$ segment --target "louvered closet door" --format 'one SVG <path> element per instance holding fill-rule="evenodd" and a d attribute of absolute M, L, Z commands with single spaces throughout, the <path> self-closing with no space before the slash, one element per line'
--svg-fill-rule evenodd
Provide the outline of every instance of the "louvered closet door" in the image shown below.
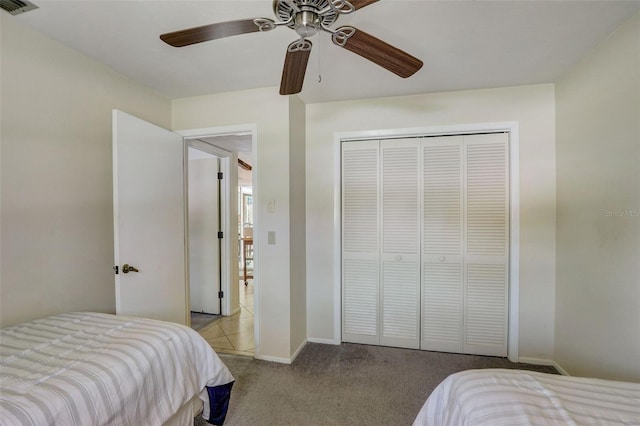
<path fill-rule="evenodd" d="M 424 139 L 422 146 L 423 168 L 422 174 L 423 182 L 423 245 L 422 268 L 422 321 L 421 348 L 427 350 L 454 352 L 462 352 L 464 332 L 463 325 L 464 292 L 463 287 L 463 159 L 463 136 L 448 136 Z"/>
<path fill-rule="evenodd" d="M 508 134 L 465 135 L 465 226 L 466 232 L 465 257 L 465 327 L 464 352 L 484 355 L 507 356 L 508 296 L 509 189 L 508 169 Z"/>
<path fill-rule="evenodd" d="M 381 223 L 382 227 L 381 280 L 381 293 L 380 316 L 381 320 L 380 345 L 413 348 L 419 348 L 420 338 L 420 261 L 419 174 L 420 162 L 418 139 L 397 139 L 380 141 L 381 157 Z"/>
<path fill-rule="evenodd" d="M 379 344 L 379 233 L 379 143 L 375 141 L 342 143 L 342 290 L 343 310 L 342 327 L 343 341 L 356 343 Z"/>

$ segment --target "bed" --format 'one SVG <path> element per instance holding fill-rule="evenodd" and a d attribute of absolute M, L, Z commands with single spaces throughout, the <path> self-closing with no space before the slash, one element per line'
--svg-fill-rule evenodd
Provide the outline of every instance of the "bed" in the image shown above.
<path fill-rule="evenodd" d="M 52 316 L 0 329 L 0 424 L 7 425 L 193 425 L 193 418 L 201 408 L 206 421 L 213 424 L 223 424 L 234 379 L 229 371 L 206 341 L 195 331 L 182 325 L 147 319 L 83 312 L 77 312 Z"/>
<path fill-rule="evenodd" d="M 419 412 L 413 426 L 431 425 L 438 426 L 489 425 L 493 426 L 510 425 L 640 425 L 640 384 L 585 378 L 572 377 L 518 370 L 496 369 L 464 371 L 451 375 L 436 387 Z"/>

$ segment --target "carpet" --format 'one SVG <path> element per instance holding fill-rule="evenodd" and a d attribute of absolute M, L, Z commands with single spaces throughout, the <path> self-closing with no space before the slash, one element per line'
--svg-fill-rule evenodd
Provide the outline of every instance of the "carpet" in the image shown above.
<path fill-rule="evenodd" d="M 288 365 L 256 360 L 248 357 L 220 354 L 221 358 L 236 378 L 225 426 L 254 425 L 411 425 L 420 408 L 433 389 L 447 376 L 458 371 L 480 368 L 501 368 L 524 369 L 558 374 L 553 367 L 512 363 L 504 358 L 454 354 L 354 344 L 327 345 L 308 343 L 292 365 Z M 208 423 L 196 418 L 194 426 L 204 426 Z"/>

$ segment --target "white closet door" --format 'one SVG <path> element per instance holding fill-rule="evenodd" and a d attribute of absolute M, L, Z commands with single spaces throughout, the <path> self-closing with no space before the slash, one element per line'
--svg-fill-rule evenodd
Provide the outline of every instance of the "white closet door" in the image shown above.
<path fill-rule="evenodd" d="M 356 343 L 379 344 L 379 239 L 379 143 L 375 141 L 342 143 L 342 258 L 343 310 L 342 315 L 343 341 Z"/>
<path fill-rule="evenodd" d="M 395 139 L 380 142 L 381 156 L 381 204 L 382 246 L 381 294 L 380 315 L 381 320 L 380 345 L 413 348 L 419 348 L 420 336 L 420 263 L 419 172 L 420 166 L 419 141 L 415 139 Z"/>
<path fill-rule="evenodd" d="M 465 329 L 464 352 L 484 355 L 507 356 L 508 296 L 508 243 L 509 239 L 508 214 L 509 201 L 508 156 L 508 135 L 503 133 L 465 136 L 465 227 L 466 231 L 465 258 Z"/>
<path fill-rule="evenodd" d="M 422 279 L 422 319 L 421 348 L 427 350 L 454 352 L 462 352 L 463 348 L 463 197 L 463 136 L 449 136 L 425 139 L 422 146 L 423 168 L 423 236 Z"/>

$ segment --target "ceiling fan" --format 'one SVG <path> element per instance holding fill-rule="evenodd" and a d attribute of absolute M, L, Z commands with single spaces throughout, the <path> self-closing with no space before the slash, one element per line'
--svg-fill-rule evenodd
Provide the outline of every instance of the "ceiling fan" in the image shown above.
<path fill-rule="evenodd" d="M 312 43 L 308 38 L 321 31 L 330 33 L 333 43 L 377 64 L 403 78 L 411 76 L 423 66 L 422 61 L 403 51 L 365 32 L 350 26 L 343 26 L 336 29 L 329 28 L 341 14 L 348 14 L 378 1 L 379 0 L 273 0 L 273 8 L 277 21 L 267 18 L 246 19 L 216 23 L 164 34 L 160 36 L 161 40 L 174 47 L 179 47 L 246 33 L 269 31 L 281 26 L 285 26 L 296 31 L 300 38 L 288 45 L 280 87 L 280 95 L 288 95 L 298 93 L 302 90 L 307 65 L 312 47 Z"/>

